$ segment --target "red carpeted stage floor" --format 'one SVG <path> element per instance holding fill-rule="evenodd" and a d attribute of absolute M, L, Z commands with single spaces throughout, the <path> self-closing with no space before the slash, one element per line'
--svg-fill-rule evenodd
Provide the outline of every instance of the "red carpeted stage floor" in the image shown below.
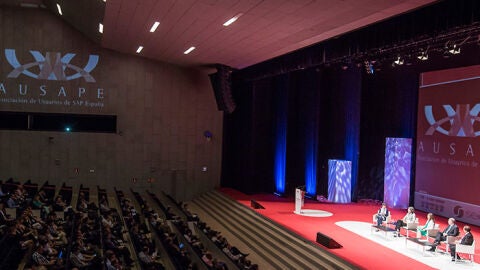
<path fill-rule="evenodd" d="M 339 249 L 331 249 L 318 245 L 364 269 L 378 269 L 382 268 L 391 270 L 418 269 L 435 269 L 418 261 L 356 234 L 335 224 L 340 221 L 351 221 L 372 222 L 372 216 L 378 209 L 380 205 L 358 204 L 360 203 L 340 204 L 324 203 L 313 200 L 305 200 L 304 209 L 316 209 L 331 212 L 333 216 L 325 217 L 314 217 L 302 216 L 294 214 L 294 198 L 286 198 L 278 197 L 272 194 L 263 194 L 247 195 L 232 189 L 224 188 L 220 191 L 241 203 L 249 207 L 252 199 L 261 204 L 266 209 L 256 209 L 257 212 L 309 240 L 315 243 L 318 231 L 330 237 L 343 246 Z M 405 210 L 390 209 L 394 220 L 402 218 L 405 214 Z M 446 228 L 447 218 L 437 217 L 436 222 L 440 224 L 440 229 Z M 416 211 L 420 224 L 424 224 L 426 220 L 426 213 Z M 480 228 L 472 225 L 472 232 L 475 239 L 480 239 Z M 476 254 L 480 254 L 480 247 L 476 244 Z M 464 223 L 458 222 L 459 228 L 463 228 Z M 479 258 L 475 256 L 475 263 L 480 262 Z M 472 266 L 467 269 L 477 268 Z"/>

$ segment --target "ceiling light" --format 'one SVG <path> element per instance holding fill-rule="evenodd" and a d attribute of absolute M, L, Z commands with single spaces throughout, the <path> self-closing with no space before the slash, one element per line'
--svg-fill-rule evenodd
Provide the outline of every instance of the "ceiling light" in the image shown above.
<path fill-rule="evenodd" d="M 150 30 L 150 32 L 153 32 L 151 33 L 155 32 L 155 31 L 159 25 L 160 23 L 159 22 L 155 22 L 152 26 Z"/>
<path fill-rule="evenodd" d="M 239 17 L 243 15 L 243 13 L 240 13 L 231 18 L 222 25 L 224 26 L 228 26 L 235 22 Z"/>
<path fill-rule="evenodd" d="M 56 6 L 57 6 L 58 13 L 61 15 L 63 15 L 61 7 L 57 2 Z"/>
<path fill-rule="evenodd" d="M 139 46 L 137 50 L 136 49 L 136 53 L 140 53 L 143 49 L 143 46 Z"/>
<path fill-rule="evenodd" d="M 184 52 L 184 54 L 188 54 L 196 48 L 193 46 L 191 47 Z"/>
<path fill-rule="evenodd" d="M 101 33 L 103 33 L 103 24 L 101 23 L 99 23 L 99 26 L 98 31 Z"/>
<path fill-rule="evenodd" d="M 26 8 L 39 8 L 39 5 L 38 4 L 30 3 L 20 3 L 20 6 Z"/>
<path fill-rule="evenodd" d="M 399 65 L 403 65 L 404 63 L 404 59 L 402 59 L 399 55 L 396 60 L 395 59 L 394 64 Z"/>

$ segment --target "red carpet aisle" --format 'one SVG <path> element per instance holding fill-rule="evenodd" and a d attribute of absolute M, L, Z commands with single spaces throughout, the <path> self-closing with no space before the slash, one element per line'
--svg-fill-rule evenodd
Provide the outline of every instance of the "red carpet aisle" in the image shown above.
<path fill-rule="evenodd" d="M 372 216 L 378 209 L 378 205 L 350 204 L 335 204 L 321 203 L 317 201 L 306 201 L 303 209 L 316 209 L 334 213 L 329 217 L 307 217 L 294 214 L 294 203 L 293 198 L 282 198 L 268 194 L 258 194 L 249 196 L 232 189 L 221 189 L 222 192 L 243 204 L 250 207 L 250 202 L 252 198 L 266 208 L 254 210 L 305 238 L 315 242 L 318 231 L 332 238 L 344 247 L 340 249 L 328 249 L 333 253 L 367 269 L 380 269 L 378 268 L 405 270 L 407 264 L 409 269 L 436 269 L 374 242 L 341 227 L 334 223 L 341 221 L 353 221 L 372 222 Z M 403 218 L 404 210 L 392 210 L 393 219 Z M 464 263 L 453 268 L 477 269 L 475 266 Z M 472 227 L 475 239 L 480 239 L 480 228 Z M 417 212 L 421 225 L 426 221 L 425 213 Z M 446 218 L 436 218 L 441 228 L 445 228 Z M 449 265 L 449 258 L 445 255 L 438 255 L 438 259 L 444 260 Z M 480 254 L 480 248 L 477 244 L 476 254 Z M 403 239 L 385 240 L 386 241 L 403 241 Z M 417 256 L 422 257 L 420 249 Z M 447 265 L 440 269 L 449 269 Z M 474 261 L 480 262 L 477 256 Z M 459 223 L 461 229 L 463 224 Z"/>

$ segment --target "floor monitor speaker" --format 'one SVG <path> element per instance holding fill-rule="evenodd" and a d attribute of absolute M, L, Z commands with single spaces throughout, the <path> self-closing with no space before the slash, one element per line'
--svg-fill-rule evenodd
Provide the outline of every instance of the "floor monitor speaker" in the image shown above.
<path fill-rule="evenodd" d="M 336 248 L 340 248 L 343 246 L 330 237 L 326 235 L 319 232 L 317 232 L 316 242 L 328 248 L 332 249 Z"/>

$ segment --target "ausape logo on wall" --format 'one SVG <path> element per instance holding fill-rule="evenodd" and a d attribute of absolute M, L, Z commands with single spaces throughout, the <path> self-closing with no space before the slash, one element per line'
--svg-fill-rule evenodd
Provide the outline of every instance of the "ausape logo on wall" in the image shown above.
<path fill-rule="evenodd" d="M 7 71 L 4 81 L 0 81 L 0 103 L 43 105 L 76 106 L 79 107 L 104 107 L 104 100 L 106 92 L 104 88 L 96 86 L 97 80 L 90 74 L 97 66 L 99 62 L 99 55 L 89 55 L 87 63 L 83 67 L 71 63 L 77 54 L 71 53 L 66 53 L 63 57 L 61 52 L 45 52 L 45 54 L 33 50 L 29 51 L 31 56 L 31 62 L 21 63 L 18 58 L 15 49 L 5 49 L 4 54 L 6 61 L 10 66 L 11 70 Z M 86 83 L 86 85 L 77 86 L 81 83 Z M 71 81 L 81 80 L 76 82 Z"/>

